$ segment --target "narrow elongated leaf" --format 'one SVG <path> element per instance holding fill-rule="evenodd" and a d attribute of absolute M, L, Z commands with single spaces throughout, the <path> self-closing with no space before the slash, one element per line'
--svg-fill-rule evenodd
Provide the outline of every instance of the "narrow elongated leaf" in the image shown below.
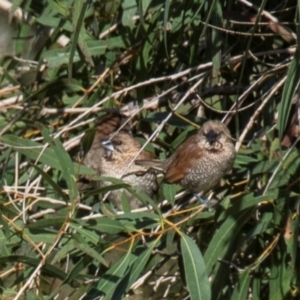
<path fill-rule="evenodd" d="M 293 97 L 296 91 L 296 87 L 299 83 L 300 73 L 300 50 L 297 48 L 290 66 L 288 71 L 280 103 L 278 109 L 278 125 L 280 140 L 283 138 L 283 135 L 287 125 L 288 119 L 290 113 Z"/>
<path fill-rule="evenodd" d="M 94 244 L 92 245 L 97 245 L 100 239 L 99 234 L 98 234 L 94 231 L 88 230 L 84 228 L 81 227 L 83 226 L 78 225 L 75 223 L 70 223 L 70 227 L 74 229 L 76 233 L 85 238 L 84 239 L 85 241 Z M 78 239 L 77 240 L 78 242 Z"/>
<path fill-rule="evenodd" d="M 173 205 L 174 205 L 174 201 L 176 193 L 176 188 L 174 184 L 163 183 L 163 194 L 166 199 Z"/>
<path fill-rule="evenodd" d="M 227 253 L 230 248 L 233 247 L 233 243 L 235 236 L 239 234 L 241 227 L 251 216 L 250 209 L 242 211 L 239 215 L 235 215 L 235 218 L 229 214 L 227 218 L 218 230 L 214 235 L 205 253 L 204 258 L 206 265 L 208 274 L 210 274 L 215 263 L 217 263 L 218 259 L 224 257 L 225 253 Z"/>
<path fill-rule="evenodd" d="M 132 261 L 133 258 L 130 252 L 126 254 L 113 266 L 104 274 L 98 283 L 96 289 L 103 295 L 109 295 L 113 292 L 117 285 L 117 283 L 121 281 L 129 265 Z"/>
<path fill-rule="evenodd" d="M 168 22 L 169 17 L 170 3 L 171 2 L 170 0 L 166 0 L 165 2 L 164 15 L 164 26 L 163 30 L 164 34 L 164 43 L 166 54 L 168 55 L 168 49 L 167 36 L 167 32 L 171 29 L 167 27 L 170 26 Z"/>
<path fill-rule="evenodd" d="M 88 62 L 92 64 L 93 66 L 93 62 L 89 54 L 86 50 L 85 37 L 84 39 L 85 33 L 83 25 L 83 24 L 85 12 L 89 1 L 74 1 L 73 14 L 72 13 L 73 34 L 72 39 L 71 48 L 68 68 L 69 74 L 68 78 L 71 83 L 72 75 L 73 61 L 77 46 L 77 42 L 78 43 L 80 48 L 83 52 Z"/>
<path fill-rule="evenodd" d="M 41 229 L 54 227 L 58 228 L 63 226 L 64 223 L 68 221 L 68 218 L 66 217 L 50 217 L 52 218 L 43 219 L 32 222 L 26 225 L 26 228 L 33 229 Z"/>
<path fill-rule="evenodd" d="M 287 254 L 288 252 L 291 257 L 291 262 L 292 268 L 296 269 L 297 268 L 296 264 L 297 258 L 298 240 L 299 234 L 299 216 L 298 214 L 294 216 L 288 215 L 286 223 L 285 228 L 284 239 L 286 244 L 287 250 Z"/>
<path fill-rule="evenodd" d="M 122 4 L 123 11 L 122 20 L 122 24 L 125 26 L 129 26 L 131 29 L 134 25 L 134 21 L 133 18 L 136 13 L 137 9 L 137 3 L 134 1 L 128 0 L 124 0 Z"/>
<path fill-rule="evenodd" d="M 116 220 L 109 218 L 104 217 L 96 220 L 94 220 L 88 221 L 87 224 L 84 224 L 89 227 L 88 228 L 97 230 L 98 231 L 105 233 L 116 234 L 125 230 L 124 226 L 117 220 Z"/>
<path fill-rule="evenodd" d="M 228 211 L 229 211 L 235 212 L 234 213 L 233 217 L 237 213 L 255 206 L 261 202 L 266 201 L 274 201 L 278 199 L 279 191 L 278 189 L 273 189 L 275 190 L 270 190 L 266 195 L 255 197 L 253 193 L 246 194 L 245 196 L 241 198 L 239 202 L 236 202 L 232 204 L 232 205 L 228 207 L 228 210 L 221 213 L 217 220 L 219 222 L 225 219 L 227 219 L 228 215 Z"/>
<path fill-rule="evenodd" d="M 183 259 L 184 264 L 185 276 L 188 288 L 190 295 L 190 299 L 195 300 L 207 300 L 211 299 L 210 285 L 207 274 L 205 263 L 203 259 L 202 255 L 198 247 L 192 239 L 188 236 L 182 233 L 181 236 L 181 248 Z"/>
<path fill-rule="evenodd" d="M 66 48 L 62 49 L 52 49 L 48 50 L 43 53 L 43 57 L 51 69 L 53 68 L 57 68 L 63 65 L 68 63 L 70 58 L 71 52 L 71 46 L 67 46 Z M 77 50 L 73 54 L 73 58 L 72 62 L 74 63 L 79 61 L 80 60 L 80 56 Z"/>
<path fill-rule="evenodd" d="M 222 32 L 216 29 L 212 29 L 212 49 L 213 75 L 214 77 L 218 75 L 220 70 L 221 64 L 221 59 L 222 51 L 221 53 L 222 39 Z M 213 1 L 215 2 L 215 6 L 213 11 L 212 18 L 213 25 L 214 25 L 219 28 L 221 28 L 223 23 L 222 16 L 222 9 L 220 4 L 219 1 Z"/>
<path fill-rule="evenodd" d="M 52 291 L 52 294 L 49 295 L 49 298 L 53 298 L 59 291 L 63 289 L 64 285 L 64 283 L 73 282 L 74 280 L 74 278 L 80 278 L 80 272 L 86 268 L 88 263 L 88 257 L 82 257 L 75 265 L 70 272 L 69 272 L 64 280 L 57 288 Z M 79 287 L 79 283 L 76 287 L 78 288 Z"/>
<path fill-rule="evenodd" d="M 68 31 L 71 32 L 72 32 L 73 29 L 71 24 L 69 21 L 65 21 L 62 27 L 61 24 L 61 19 L 57 17 L 51 16 L 44 16 L 36 19 L 36 23 L 37 22 L 46 26 L 57 28 L 59 25 L 61 30 L 63 29 Z"/>
<path fill-rule="evenodd" d="M 234 300 L 246 300 L 248 299 L 249 287 L 251 278 L 250 271 L 251 270 L 247 269 L 239 276 L 239 281 L 234 291 L 231 299 Z"/>
<path fill-rule="evenodd" d="M 84 237 L 79 234 L 74 234 L 73 236 L 75 243 L 76 248 L 78 249 L 89 256 L 97 261 L 101 264 L 108 268 L 109 266 L 109 265 L 101 255 L 94 249 L 88 244 Z"/>
<path fill-rule="evenodd" d="M 6 263 L 10 262 L 15 263 L 19 262 L 28 265 L 35 267 L 39 266 L 40 260 L 40 259 L 35 258 L 31 257 L 15 255 L 11 255 L 9 256 L 0 256 L 0 263 Z M 62 280 L 64 280 L 67 278 L 67 274 L 59 268 L 51 265 L 52 264 L 46 263 L 43 267 L 43 271 L 49 276 L 57 277 L 58 278 Z"/>
<path fill-rule="evenodd" d="M 144 251 L 143 252 L 138 254 L 138 258 L 134 263 L 131 270 L 129 278 L 128 287 L 132 287 L 130 286 L 138 279 L 140 275 L 143 271 L 151 255 L 153 249 L 158 246 L 159 242 L 159 240 L 156 240 L 151 243 L 148 243 L 147 248 L 144 247 Z"/>
<path fill-rule="evenodd" d="M 44 180 L 48 182 L 48 183 L 54 190 L 57 194 L 62 200 L 67 201 L 68 197 L 67 196 L 62 190 L 62 189 L 47 173 L 42 170 L 39 166 L 35 165 L 32 164 L 32 167 L 36 169 L 38 172 L 44 179 Z"/>
<path fill-rule="evenodd" d="M 69 189 L 69 197 L 70 201 L 72 201 L 78 198 L 78 188 L 77 188 L 75 172 L 74 170 L 72 161 L 68 153 L 67 153 L 59 139 L 52 139 L 49 134 L 46 128 L 42 126 L 42 133 L 45 139 L 50 145 L 54 142 L 54 147 L 53 147 L 55 154 L 55 155 L 58 159 L 61 166 L 62 166 L 62 170 L 63 176 L 67 183 L 67 185 Z"/>
<path fill-rule="evenodd" d="M 94 66 L 94 64 L 88 49 L 86 41 L 86 36 L 87 38 L 86 32 L 84 26 L 84 21 L 85 13 L 88 8 L 88 6 L 91 1 L 87 0 L 85 1 L 74 1 L 74 14 L 72 14 L 73 18 L 72 23 L 73 21 L 73 25 L 76 29 L 75 30 L 77 34 L 77 30 L 79 31 L 78 42 L 79 47 L 85 58 L 87 62 L 93 66 Z"/>
<path fill-rule="evenodd" d="M 63 170 L 63 166 L 61 165 L 59 160 L 56 156 L 55 152 L 53 148 L 48 148 L 43 150 L 43 145 L 39 143 L 32 141 L 28 139 L 24 139 L 17 136 L 8 134 L 6 135 L 0 136 L 0 141 L 5 144 L 13 148 L 18 152 L 22 153 L 27 157 L 35 161 L 39 158 L 39 161 L 57 170 Z M 78 163 L 74 163 L 74 168 L 78 174 L 90 174 L 92 173 L 91 169 L 85 166 L 77 164 Z M 42 149 L 43 151 L 42 156 L 40 156 Z"/>
<path fill-rule="evenodd" d="M 273 264 L 271 264 L 270 275 L 270 283 L 269 281 L 270 294 L 269 299 L 276 300 L 280 300 L 285 298 L 289 293 L 290 289 L 290 285 L 292 281 L 294 276 L 293 272 L 294 272 L 290 265 L 285 264 L 286 259 L 287 261 L 287 257 L 286 252 L 282 251 L 279 253 L 277 253 L 278 257 L 274 257 L 273 260 Z"/>

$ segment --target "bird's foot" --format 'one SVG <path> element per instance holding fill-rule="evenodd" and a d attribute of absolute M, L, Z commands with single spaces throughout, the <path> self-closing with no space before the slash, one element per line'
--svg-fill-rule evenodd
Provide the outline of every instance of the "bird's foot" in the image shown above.
<path fill-rule="evenodd" d="M 212 203 L 209 203 L 211 202 L 207 199 L 203 199 L 201 196 L 201 193 L 200 195 L 195 193 L 194 194 L 194 195 L 200 203 L 204 205 L 206 210 L 211 211 L 212 209 Z"/>

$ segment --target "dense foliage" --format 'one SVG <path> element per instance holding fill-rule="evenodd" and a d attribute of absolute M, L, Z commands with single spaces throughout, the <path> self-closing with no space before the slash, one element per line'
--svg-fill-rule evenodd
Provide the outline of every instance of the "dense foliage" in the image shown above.
<path fill-rule="evenodd" d="M 300 55 L 298 42 L 300 35 L 299 20 L 300 2 L 289 0 L 250 1 L 192 0 L 115 0 L 73 1 L 32 0 L 14 1 L 0 0 L 2 44 L 0 48 L 0 166 L 1 170 L 0 219 L 0 291 L 2 299 L 99 299 L 273 299 L 299 299 L 299 197 L 300 191 L 299 122 L 300 108 L 299 91 Z M 111 111 L 118 111 L 132 120 L 134 136 L 160 159 L 167 157 L 206 119 L 224 119 L 236 141 L 237 157 L 233 170 L 208 197 L 220 202 L 208 210 L 196 200 L 182 206 L 181 187 L 160 181 L 159 191 L 152 200 L 119 180 L 114 180 L 112 187 L 80 189 L 77 183 L 82 176 L 93 172 L 82 164 L 80 154 L 86 146 L 81 140 L 85 132 L 95 124 L 97 118 Z M 124 213 L 118 212 L 109 204 L 99 201 L 111 188 L 124 187 L 144 202 L 146 208 L 130 212 L 125 198 L 123 202 Z"/>

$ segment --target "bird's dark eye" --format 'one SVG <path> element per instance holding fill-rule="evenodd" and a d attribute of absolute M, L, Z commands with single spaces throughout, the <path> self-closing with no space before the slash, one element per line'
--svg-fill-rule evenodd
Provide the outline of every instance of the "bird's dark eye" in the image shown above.
<path fill-rule="evenodd" d="M 116 140 L 115 139 L 114 144 L 118 146 L 121 145 L 122 145 L 122 141 L 118 140 Z"/>

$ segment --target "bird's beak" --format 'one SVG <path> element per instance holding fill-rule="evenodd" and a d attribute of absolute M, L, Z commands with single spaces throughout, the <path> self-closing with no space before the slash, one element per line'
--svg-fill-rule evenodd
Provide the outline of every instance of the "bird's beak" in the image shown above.
<path fill-rule="evenodd" d="M 102 146 L 107 150 L 113 152 L 115 149 L 113 144 L 110 139 L 105 139 L 107 140 L 103 140 L 101 143 Z"/>
<path fill-rule="evenodd" d="M 210 130 L 206 135 L 206 137 L 207 141 L 211 144 L 215 143 L 217 141 L 218 133 L 217 134 L 214 130 Z"/>

